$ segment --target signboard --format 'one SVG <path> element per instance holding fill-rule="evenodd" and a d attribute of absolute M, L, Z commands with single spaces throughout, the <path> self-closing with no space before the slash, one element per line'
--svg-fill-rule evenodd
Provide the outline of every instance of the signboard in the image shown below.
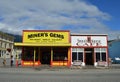
<path fill-rule="evenodd" d="M 89 47 L 94 46 L 94 47 L 97 46 L 107 46 L 107 37 L 105 36 L 71 36 L 71 40 L 72 46 L 91 46 Z"/>
<path fill-rule="evenodd" d="M 58 32 L 60 31 L 54 32 L 48 32 L 44 31 L 46 32 L 40 31 L 35 32 L 33 31 L 28 32 L 30 31 L 24 31 L 23 34 L 23 42 L 37 43 L 35 42 L 43 44 L 41 43 L 69 43 L 69 36 L 70 38 L 69 32 L 65 31 L 62 31 Z"/>

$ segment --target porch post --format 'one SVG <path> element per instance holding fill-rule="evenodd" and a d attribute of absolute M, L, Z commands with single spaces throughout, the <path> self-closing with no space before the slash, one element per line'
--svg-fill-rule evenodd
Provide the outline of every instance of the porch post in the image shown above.
<path fill-rule="evenodd" d="M 36 49 L 34 47 L 34 59 L 33 66 L 35 66 L 35 60 L 36 56 L 35 58 L 36 54 Z"/>
<path fill-rule="evenodd" d="M 83 53 L 84 51 L 83 56 L 83 61 L 82 66 L 85 66 L 86 65 L 86 61 L 85 63 L 86 59 L 85 49 L 84 47 L 84 50 Z"/>
<path fill-rule="evenodd" d="M 51 48 L 51 65 L 52 67 L 53 59 L 53 48 Z"/>
<path fill-rule="evenodd" d="M 38 61 L 42 62 L 40 60 L 40 47 L 38 47 Z"/>
<path fill-rule="evenodd" d="M 96 55 L 95 48 L 94 49 L 94 65 L 96 68 L 97 64 L 96 59 Z"/>
<path fill-rule="evenodd" d="M 68 56 L 67 60 L 68 58 L 67 62 L 68 60 L 68 65 L 66 66 L 70 67 L 71 65 L 71 48 L 69 46 L 68 51 Z"/>

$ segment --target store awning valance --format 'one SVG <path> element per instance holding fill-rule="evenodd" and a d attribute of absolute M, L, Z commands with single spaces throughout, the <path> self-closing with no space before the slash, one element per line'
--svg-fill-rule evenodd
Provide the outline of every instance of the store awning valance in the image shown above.
<path fill-rule="evenodd" d="M 63 47 L 61 46 L 66 47 L 70 47 L 71 45 L 71 43 L 59 43 L 51 44 L 53 43 L 46 44 L 34 43 L 14 43 L 15 46 L 58 46 Z"/>

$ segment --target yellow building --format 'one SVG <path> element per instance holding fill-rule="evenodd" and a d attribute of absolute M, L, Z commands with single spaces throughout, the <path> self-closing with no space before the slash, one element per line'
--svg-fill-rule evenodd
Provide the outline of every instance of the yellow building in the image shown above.
<path fill-rule="evenodd" d="M 70 36 L 70 32 L 67 30 L 23 30 L 23 38 L 22 43 L 17 43 L 13 44 L 16 46 L 20 46 L 23 47 L 22 52 L 22 60 L 21 62 L 22 66 L 37 66 L 45 64 L 53 66 L 71 66 L 71 49 Z"/>

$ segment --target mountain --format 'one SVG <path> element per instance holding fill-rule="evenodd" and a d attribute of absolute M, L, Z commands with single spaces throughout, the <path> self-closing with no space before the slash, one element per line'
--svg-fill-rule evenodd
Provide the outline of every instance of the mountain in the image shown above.
<path fill-rule="evenodd" d="M 18 35 L 13 35 L 14 37 L 14 42 L 22 42 L 22 36 Z"/>
<path fill-rule="evenodd" d="M 8 33 L 5 34 L 7 34 L 14 37 L 14 42 L 22 42 L 22 36 L 21 35 L 17 35 Z"/>

